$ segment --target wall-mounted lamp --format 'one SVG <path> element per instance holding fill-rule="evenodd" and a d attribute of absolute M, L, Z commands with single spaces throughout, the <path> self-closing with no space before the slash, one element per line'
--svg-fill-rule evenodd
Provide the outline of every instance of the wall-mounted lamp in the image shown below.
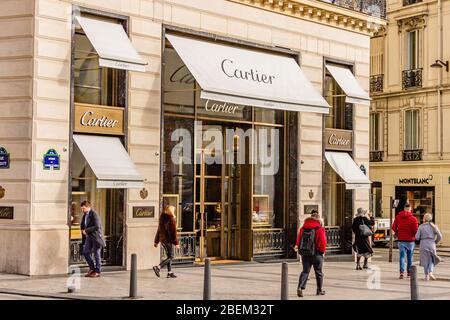
<path fill-rule="evenodd" d="M 364 165 L 365 164 L 361 164 L 360 166 L 360 170 L 364 173 L 365 176 L 367 171 L 366 169 Z"/>
<path fill-rule="evenodd" d="M 440 60 L 436 60 L 432 65 L 429 66 L 432 68 L 440 68 L 445 67 L 447 72 L 449 72 L 449 61 L 444 62 Z"/>

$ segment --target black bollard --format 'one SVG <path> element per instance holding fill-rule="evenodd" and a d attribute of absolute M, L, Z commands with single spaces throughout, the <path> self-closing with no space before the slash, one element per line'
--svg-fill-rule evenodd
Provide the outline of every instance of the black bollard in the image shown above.
<path fill-rule="evenodd" d="M 203 300 L 211 300 L 211 260 L 208 258 L 205 259 L 204 278 L 204 285 Z"/>
<path fill-rule="evenodd" d="M 135 299 L 138 297 L 137 294 L 137 256 L 136 254 L 132 254 L 131 257 L 131 261 L 130 280 L 130 291 L 129 298 Z"/>
<path fill-rule="evenodd" d="M 289 300 L 289 294 L 288 275 L 288 266 L 287 262 L 283 262 L 282 265 L 281 287 L 281 300 Z"/>
<path fill-rule="evenodd" d="M 411 271 L 410 280 L 411 298 L 411 300 L 419 300 L 419 292 L 417 274 L 417 266 L 411 266 L 411 268 L 410 273 Z"/>

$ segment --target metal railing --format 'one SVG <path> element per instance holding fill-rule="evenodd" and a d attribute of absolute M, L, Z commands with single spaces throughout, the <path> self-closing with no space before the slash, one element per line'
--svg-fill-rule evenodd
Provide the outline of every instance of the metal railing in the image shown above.
<path fill-rule="evenodd" d="M 286 251 L 286 233 L 284 229 L 253 229 L 253 256 L 274 256 L 283 255 Z"/>
<path fill-rule="evenodd" d="M 344 8 L 349 9 L 363 13 L 375 17 L 379 18 L 386 19 L 386 0 L 321 0 L 319 1 L 330 3 Z"/>
<path fill-rule="evenodd" d="M 196 236 L 196 232 L 179 232 L 179 242 L 180 248 L 174 248 L 174 257 L 173 262 L 174 264 L 181 263 L 187 263 L 194 262 L 197 255 Z M 161 260 L 163 260 L 167 257 L 161 245 Z"/>
<path fill-rule="evenodd" d="M 384 152 L 382 151 L 371 151 L 370 154 L 370 162 L 382 162 L 384 157 Z"/>
<path fill-rule="evenodd" d="M 70 265 L 87 265 L 87 264 L 83 255 L 82 239 L 78 239 L 76 240 L 70 240 Z M 108 265 L 112 263 L 114 253 L 113 253 L 116 249 L 116 241 L 113 241 L 112 238 L 105 238 L 106 246 L 102 251 L 102 264 Z"/>
<path fill-rule="evenodd" d="M 422 87 L 422 68 L 418 68 L 416 69 L 404 70 L 402 73 L 402 85 L 403 89 L 415 88 Z"/>
<path fill-rule="evenodd" d="M 402 155 L 403 153 L 402 160 L 405 161 L 420 161 L 422 160 L 423 150 L 421 149 L 418 149 L 414 150 L 403 150 Z"/>
<path fill-rule="evenodd" d="M 338 226 L 329 226 L 325 227 L 327 242 L 327 250 L 328 252 L 332 252 L 341 251 L 342 249 L 342 228 Z"/>
<path fill-rule="evenodd" d="M 384 75 L 382 74 L 378 74 L 380 75 L 374 75 L 370 76 L 370 92 L 373 93 L 379 92 L 383 92 L 383 85 Z"/>
<path fill-rule="evenodd" d="M 419 3 L 423 1 L 424 0 L 403 0 L 403 6 L 407 6 L 413 4 Z"/>

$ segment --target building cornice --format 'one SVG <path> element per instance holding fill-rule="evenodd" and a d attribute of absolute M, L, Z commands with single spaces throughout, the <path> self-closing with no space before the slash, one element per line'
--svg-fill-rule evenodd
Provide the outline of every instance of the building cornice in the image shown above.
<path fill-rule="evenodd" d="M 434 160 L 429 161 L 390 161 L 376 162 L 372 162 L 369 164 L 369 168 L 387 168 L 410 167 L 433 167 L 446 166 L 450 166 L 450 160 Z"/>
<path fill-rule="evenodd" d="M 382 27 L 387 25 L 387 21 L 383 19 L 372 16 L 368 14 L 341 7 L 330 3 L 314 0 L 227 0 L 229 1 L 246 5 L 281 14 L 338 28 L 366 35 L 373 36 Z"/>

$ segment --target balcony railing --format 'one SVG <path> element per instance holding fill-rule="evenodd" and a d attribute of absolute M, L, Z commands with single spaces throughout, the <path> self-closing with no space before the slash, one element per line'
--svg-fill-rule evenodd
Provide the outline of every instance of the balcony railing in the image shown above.
<path fill-rule="evenodd" d="M 286 251 L 286 233 L 284 229 L 254 229 L 253 232 L 253 254 L 255 257 L 268 256 L 276 256 L 283 255 Z"/>
<path fill-rule="evenodd" d="M 382 151 L 371 151 L 370 154 L 370 162 L 382 162 L 384 157 L 384 152 Z"/>
<path fill-rule="evenodd" d="M 383 92 L 383 85 L 384 75 L 382 74 L 378 74 L 380 75 L 372 75 L 370 78 L 370 92 L 373 93 L 379 92 Z"/>
<path fill-rule="evenodd" d="M 403 6 L 407 6 L 413 4 L 419 3 L 423 1 L 424 0 L 403 0 Z"/>
<path fill-rule="evenodd" d="M 415 150 L 403 150 L 403 158 L 402 156 L 403 161 L 420 161 L 422 160 L 423 150 L 421 149 L 417 149 Z"/>
<path fill-rule="evenodd" d="M 416 88 L 422 87 L 422 68 L 420 68 L 416 69 L 404 70 L 402 74 L 402 85 L 403 89 Z"/>
<path fill-rule="evenodd" d="M 354 10 L 375 17 L 379 18 L 386 19 L 386 0 L 320 0 L 320 1 L 329 3 L 348 9 Z"/>
<path fill-rule="evenodd" d="M 342 228 L 338 226 L 326 226 L 325 228 L 326 232 L 327 244 L 327 251 L 330 252 L 338 252 L 342 250 Z"/>

